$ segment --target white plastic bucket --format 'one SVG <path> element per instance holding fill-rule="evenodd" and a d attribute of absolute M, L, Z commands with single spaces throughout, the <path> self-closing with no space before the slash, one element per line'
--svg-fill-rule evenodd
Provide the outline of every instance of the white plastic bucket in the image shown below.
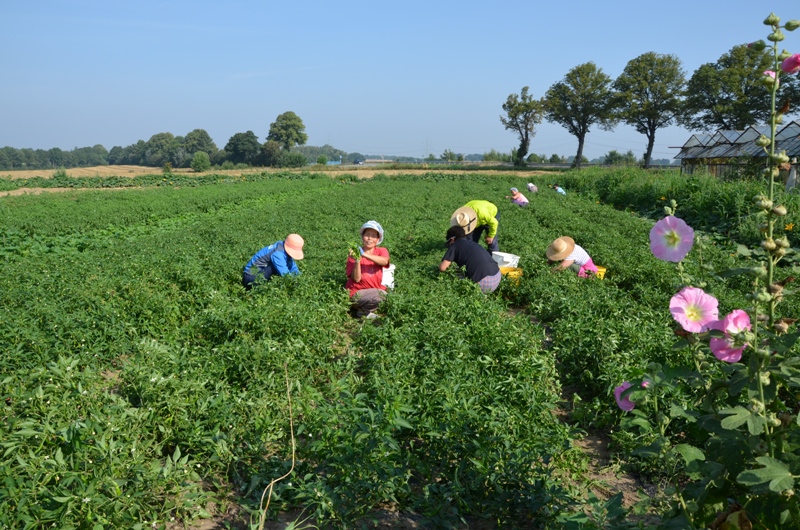
<path fill-rule="evenodd" d="M 382 285 L 386 286 L 389 290 L 394 288 L 394 272 L 396 267 L 393 263 L 388 266 L 383 268 L 382 279 Z"/>
<path fill-rule="evenodd" d="M 517 267 L 520 257 L 516 255 L 508 253 L 500 252 L 492 252 L 493 259 L 497 262 L 499 266 L 504 267 L 509 267 L 513 268 Z"/>

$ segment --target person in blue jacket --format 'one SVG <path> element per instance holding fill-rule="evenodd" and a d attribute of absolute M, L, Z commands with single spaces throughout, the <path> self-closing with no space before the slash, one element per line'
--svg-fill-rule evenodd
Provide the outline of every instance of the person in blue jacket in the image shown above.
<path fill-rule="evenodd" d="M 304 240 L 299 234 L 289 234 L 284 241 L 279 241 L 261 249 L 250 259 L 243 269 L 242 282 L 243 286 L 249 290 L 256 282 L 267 281 L 275 274 L 279 276 L 300 274 L 296 261 L 304 258 L 303 250 Z"/>

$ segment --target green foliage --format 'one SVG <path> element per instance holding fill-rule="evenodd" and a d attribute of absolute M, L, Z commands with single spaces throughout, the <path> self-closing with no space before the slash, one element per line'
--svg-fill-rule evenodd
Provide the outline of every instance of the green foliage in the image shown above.
<path fill-rule="evenodd" d="M 687 84 L 686 90 L 685 111 L 678 116 L 678 122 L 689 130 L 743 130 L 750 126 L 768 123 L 771 116 L 770 97 L 769 89 L 760 82 L 764 71 L 775 68 L 770 51 L 743 44 L 735 46 L 721 56 L 716 62 L 703 64 L 694 72 Z M 782 93 L 793 101 L 800 100 L 800 80 L 795 76 L 785 76 L 782 80 Z"/>
<path fill-rule="evenodd" d="M 519 94 L 510 94 L 502 107 L 507 116 L 500 116 L 501 122 L 507 130 L 511 130 L 518 135 L 520 143 L 513 161 L 515 166 L 523 166 L 529 149 L 531 139 L 535 134 L 535 125 L 541 123 L 544 110 L 543 100 L 536 100 L 528 93 L 529 87 L 524 86 Z"/>
<path fill-rule="evenodd" d="M 651 52 L 647 52 L 628 62 L 622 73 L 613 83 L 616 112 L 620 119 L 647 137 L 647 146 L 644 157 L 645 168 L 649 167 L 653 147 L 657 130 L 671 125 L 681 112 L 684 87 L 686 82 L 680 59 L 673 55 L 664 55 Z"/>
<path fill-rule="evenodd" d="M 552 85 L 545 94 L 544 103 L 544 116 L 549 121 L 561 124 L 578 139 L 578 149 L 574 163 L 575 167 L 580 168 L 585 136 L 593 125 L 598 125 L 601 129 L 610 130 L 616 125 L 617 118 L 614 112 L 614 105 L 611 89 L 612 79 L 592 62 L 588 62 L 575 67 L 566 74 L 563 80 Z"/>
<path fill-rule="evenodd" d="M 467 517 L 488 518 L 505 527 L 623 528 L 624 513 L 615 499 L 583 502 L 581 477 L 563 478 L 570 468 L 569 428 L 555 418 L 562 382 L 577 387 L 587 424 L 609 426 L 620 420 L 609 393 L 622 378 L 647 375 L 653 361 L 665 364 L 683 359 L 682 353 L 663 346 L 673 337 L 667 305 L 678 278 L 672 267 L 653 258 L 646 245 L 652 220 L 599 203 L 591 181 L 605 182 L 604 194 L 616 194 L 611 184 L 642 190 L 657 184 L 641 169 L 571 172 L 557 177 L 571 194 L 538 193 L 535 208 L 522 209 L 500 202 L 502 250 L 520 255 L 524 274 L 517 285 L 504 281 L 496 294 L 483 296 L 475 284 L 438 271 L 448 217 L 468 196 L 501 196 L 519 177 L 465 172 L 335 179 L 304 172 L 192 177 L 175 173 L 171 187 L 158 174 L 129 181 L 149 189 L 10 197 L 3 200 L 4 225 L 0 231 L 0 324 L 2 391 L 7 400 L 0 436 L 6 453 L 0 457 L 0 526 L 19 527 L 39 519 L 65 526 L 147 527 L 200 516 L 210 500 L 218 503 L 234 490 L 240 503 L 253 512 L 264 487 L 292 466 L 284 365 L 289 373 L 297 448 L 296 472 L 276 486 L 271 505 L 276 509 L 304 508 L 318 525 L 353 529 L 376 507 L 390 505 L 420 514 L 429 527 L 459 527 Z M 349 300 L 343 286 L 348 245 L 366 218 L 382 222 L 396 272 L 396 287 L 385 302 L 380 323 L 352 321 L 348 315 Z M 300 277 L 277 278 L 246 293 L 240 284 L 241 268 L 253 251 L 294 231 L 306 239 Z M 550 271 L 543 253 L 550 240 L 565 233 L 574 237 L 608 273 L 602 282 Z M 703 266 L 687 265 L 687 272 L 706 278 L 725 309 L 739 307 L 750 287 L 746 281 L 721 282 Z M 749 263 L 724 241 L 708 237 L 703 263 L 720 271 Z M 686 179 L 696 200 L 724 204 L 731 189 Z M 743 480 L 787 479 L 782 470 L 766 461 Z M 652 432 L 639 435 L 637 423 L 617 443 L 632 448 L 639 439 L 656 440 Z M 78 187 L 111 185 L 111 180 L 73 179 Z M 668 435 L 693 426 L 687 418 L 672 421 Z M 675 388 L 670 395 L 686 402 L 695 395 Z M 365 196 L 380 196 L 383 200 L 352 209 Z M 670 457 L 676 462 L 693 452 L 685 450 Z"/>
<path fill-rule="evenodd" d="M 287 151 L 296 145 L 304 145 L 307 141 L 308 137 L 305 133 L 305 126 L 302 121 L 302 119 L 293 112 L 288 111 L 279 115 L 274 122 L 270 124 L 269 132 L 267 136 L 267 141 L 274 141 L 281 145 Z"/>
<path fill-rule="evenodd" d="M 628 152 L 623 155 L 615 150 L 610 150 L 604 157 L 603 164 L 614 166 L 634 166 L 638 163 L 633 152 L 629 150 Z"/>
<path fill-rule="evenodd" d="M 211 166 L 210 158 L 206 152 L 202 151 L 199 151 L 195 153 L 190 166 L 194 172 L 204 172 L 209 170 Z"/>
<path fill-rule="evenodd" d="M 322 155 L 321 154 L 318 158 L 317 156 L 316 163 L 319 165 L 326 165 L 328 161 L 328 159 L 326 156 Z"/>
<path fill-rule="evenodd" d="M 278 163 L 279 167 L 292 168 L 305 167 L 308 163 L 306 156 L 301 153 L 297 152 L 289 151 L 283 151 L 280 156 Z"/>

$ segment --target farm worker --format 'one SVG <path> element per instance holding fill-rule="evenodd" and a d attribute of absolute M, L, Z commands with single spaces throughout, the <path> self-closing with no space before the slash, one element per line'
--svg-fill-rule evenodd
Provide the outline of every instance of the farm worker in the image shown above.
<path fill-rule="evenodd" d="M 562 236 L 553 241 L 546 249 L 546 255 L 549 263 L 560 262 L 554 269 L 559 270 L 570 269 L 577 273 L 579 277 L 589 277 L 589 272 L 597 275 L 597 268 L 589 255 L 581 246 L 577 245 L 571 237 L 566 236 Z"/>
<path fill-rule="evenodd" d="M 242 282 L 243 286 L 249 290 L 255 282 L 268 281 L 275 273 L 279 276 L 300 274 L 295 260 L 302 260 L 304 256 L 303 252 L 304 240 L 299 234 L 289 234 L 284 241 L 279 241 L 261 249 L 250 259 L 243 269 Z"/>
<path fill-rule="evenodd" d="M 445 272 L 454 261 L 457 266 L 466 268 L 466 277 L 479 284 L 481 291 L 485 293 L 493 292 L 499 286 L 502 275 L 497 262 L 477 243 L 468 237 L 463 227 L 456 225 L 450 227 L 446 235 L 448 248 L 439 267 L 440 272 Z"/>
<path fill-rule="evenodd" d="M 478 244 L 483 233 L 486 232 L 485 242 L 489 252 L 499 252 L 499 247 L 497 234 L 499 223 L 499 215 L 497 207 L 490 202 L 482 200 L 473 200 L 468 203 L 454 212 L 451 217 L 451 226 L 460 226 L 465 229 L 465 234 L 470 236 Z"/>
<path fill-rule="evenodd" d="M 553 187 L 557 193 L 564 195 L 566 195 L 566 191 L 561 187 L 557 184 L 554 184 Z"/>
<path fill-rule="evenodd" d="M 531 183 L 527 183 L 527 188 L 529 192 L 534 193 L 538 192 L 538 188 L 535 184 Z"/>
<path fill-rule="evenodd" d="M 524 207 L 528 206 L 529 202 L 527 198 L 519 192 L 517 188 L 514 187 L 510 188 L 511 195 L 506 197 L 507 199 L 511 199 L 512 202 L 520 206 L 520 207 Z"/>
<path fill-rule="evenodd" d="M 386 286 L 382 283 L 383 268 L 388 266 L 390 262 L 389 252 L 386 248 L 377 246 L 383 242 L 384 236 L 384 230 L 378 222 L 371 220 L 365 223 L 360 229 L 362 245 L 359 249 L 359 256 L 351 249 L 347 258 L 346 269 L 347 281 L 345 287 L 349 292 L 352 303 L 352 310 L 356 317 L 377 318 L 374 312 L 385 298 L 386 292 Z"/>

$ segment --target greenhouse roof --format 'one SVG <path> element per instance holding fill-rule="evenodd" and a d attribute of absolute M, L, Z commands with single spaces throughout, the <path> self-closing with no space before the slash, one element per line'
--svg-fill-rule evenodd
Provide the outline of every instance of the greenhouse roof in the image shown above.
<path fill-rule="evenodd" d="M 754 143 L 761 135 L 770 136 L 770 126 L 751 126 L 743 131 L 727 130 L 719 130 L 712 134 L 693 134 L 682 147 L 680 152 L 673 158 L 678 159 L 710 159 L 748 157 L 761 157 L 766 156 L 765 150 Z M 776 151 L 785 151 L 789 157 L 800 157 L 800 122 L 793 121 L 780 128 L 776 133 Z"/>

